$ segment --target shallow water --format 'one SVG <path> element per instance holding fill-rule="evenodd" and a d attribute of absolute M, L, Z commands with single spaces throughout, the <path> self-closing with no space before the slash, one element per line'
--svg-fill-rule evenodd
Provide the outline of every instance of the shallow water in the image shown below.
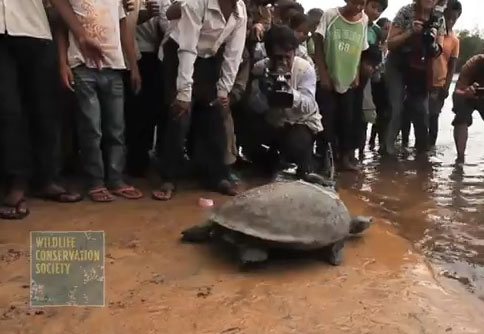
<path fill-rule="evenodd" d="M 370 205 L 380 209 L 384 215 L 397 225 L 403 235 L 409 239 L 440 268 L 445 276 L 459 280 L 484 300 L 484 152 L 483 148 L 484 125 L 478 113 L 474 112 L 474 123 L 470 130 L 465 167 L 459 169 L 454 166 L 456 156 L 451 123 L 454 115 L 452 111 L 452 98 L 446 101 L 440 120 L 440 130 L 436 150 L 425 160 L 417 160 L 414 153 L 402 154 L 397 161 L 382 161 L 378 153 L 373 151 L 367 151 L 364 160 L 364 172 L 360 175 L 343 175 L 342 180 L 342 187 L 355 191 Z"/>

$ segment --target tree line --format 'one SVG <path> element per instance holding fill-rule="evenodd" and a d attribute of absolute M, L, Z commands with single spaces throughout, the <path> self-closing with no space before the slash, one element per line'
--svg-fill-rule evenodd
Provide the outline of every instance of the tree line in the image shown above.
<path fill-rule="evenodd" d="M 457 66 L 457 71 L 459 71 L 466 62 L 473 56 L 477 54 L 484 53 L 484 39 L 482 33 L 477 29 L 471 31 L 467 30 L 458 31 L 457 35 L 460 41 L 460 53 Z"/>

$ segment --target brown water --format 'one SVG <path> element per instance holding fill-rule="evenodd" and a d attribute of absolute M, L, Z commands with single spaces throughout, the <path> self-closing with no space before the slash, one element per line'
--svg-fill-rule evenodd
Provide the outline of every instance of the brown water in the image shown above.
<path fill-rule="evenodd" d="M 368 151 L 364 160 L 365 172 L 358 176 L 345 175 L 342 179 L 342 186 L 354 190 L 371 205 L 378 208 L 388 219 L 397 224 L 402 234 L 413 242 L 440 268 L 443 275 L 459 280 L 479 296 L 484 299 L 484 155 L 483 145 L 484 133 L 484 126 L 478 113 L 474 113 L 474 124 L 469 130 L 469 140 L 467 150 L 467 160 L 464 168 L 455 168 L 454 161 L 456 156 L 451 123 L 454 115 L 452 111 L 452 99 L 446 101 L 440 120 L 440 129 L 437 148 L 425 161 L 417 160 L 413 153 L 401 155 L 398 161 L 381 161 L 378 153 Z"/>

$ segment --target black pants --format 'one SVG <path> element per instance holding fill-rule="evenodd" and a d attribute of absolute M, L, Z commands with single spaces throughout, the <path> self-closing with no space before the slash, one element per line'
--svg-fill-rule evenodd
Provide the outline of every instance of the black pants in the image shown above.
<path fill-rule="evenodd" d="M 59 86 L 57 72 L 55 47 L 52 41 L 34 38 L 0 35 L 0 150 L 2 157 L 4 173 L 9 180 L 16 178 L 24 180 L 30 176 L 34 170 L 38 175 L 38 181 L 44 185 L 55 181 L 59 173 L 60 165 L 60 154 L 59 143 L 61 118 L 55 102 Z"/>
<path fill-rule="evenodd" d="M 209 105 L 217 98 L 217 89 L 216 84 L 219 79 L 223 60 L 223 46 L 219 51 L 216 56 L 206 59 L 198 57 L 194 65 L 192 104 L 192 111 L 177 118 L 169 113 L 169 105 L 175 100 L 177 91 L 176 84 L 178 72 L 178 44 L 174 41 L 169 39 L 164 46 L 165 94 L 165 101 L 167 105 L 167 112 L 165 132 L 161 154 L 161 167 L 160 174 L 164 181 L 175 182 L 180 175 L 181 167 L 184 159 L 185 143 L 191 129 L 192 130 L 193 154 L 194 161 L 207 184 L 214 184 L 223 179 L 228 177 L 228 169 L 224 162 L 227 141 L 224 122 L 223 108 Z"/>
<path fill-rule="evenodd" d="M 376 123 L 372 127 L 372 136 L 373 142 L 377 134 L 378 135 L 379 141 L 380 146 L 384 145 L 384 140 L 386 133 L 387 124 L 388 124 L 391 112 L 390 108 L 390 104 L 388 100 L 388 94 L 383 76 L 378 82 L 372 82 L 372 93 L 377 115 Z"/>
<path fill-rule="evenodd" d="M 162 65 L 158 58 L 156 53 L 142 53 L 142 58 L 138 61 L 138 65 L 142 79 L 142 88 L 138 96 L 133 94 L 129 82 L 129 72 L 126 73 L 125 81 L 126 95 L 126 106 L 125 110 L 126 128 L 127 166 L 128 171 L 135 173 L 141 172 L 147 168 L 150 162 L 149 153 L 153 146 L 155 125 L 158 125 L 158 137 L 162 132 L 163 126 L 163 122 L 161 117 L 163 105 L 163 76 Z"/>
<path fill-rule="evenodd" d="M 354 136 L 357 125 L 358 114 L 355 109 L 355 89 L 349 89 L 346 93 L 342 94 L 332 91 L 331 92 L 323 90 L 318 83 L 316 97 L 321 113 L 324 130 L 318 138 L 318 144 L 326 142 L 330 143 L 337 153 L 341 154 L 348 153 L 356 147 L 355 136 Z"/>
<path fill-rule="evenodd" d="M 404 109 L 402 117 L 402 143 L 408 146 L 410 130 L 410 125 L 413 124 L 414 128 L 416 141 L 415 146 L 418 151 L 423 152 L 427 151 L 429 143 L 429 115 L 428 106 L 429 94 L 426 92 L 410 92 L 408 90 L 404 103 Z"/>
<path fill-rule="evenodd" d="M 315 135 L 306 125 L 300 124 L 290 124 L 286 123 L 283 127 L 275 127 L 267 123 L 263 114 L 259 114 L 245 105 L 245 107 L 240 106 L 234 114 L 234 119 L 237 142 L 242 148 L 243 153 L 256 164 L 260 164 L 266 170 L 271 171 L 275 168 L 279 160 L 278 152 L 286 162 L 296 163 L 298 169 L 300 175 L 313 171 L 313 151 L 315 139 Z M 262 145 L 269 146 L 269 151 L 263 149 Z"/>

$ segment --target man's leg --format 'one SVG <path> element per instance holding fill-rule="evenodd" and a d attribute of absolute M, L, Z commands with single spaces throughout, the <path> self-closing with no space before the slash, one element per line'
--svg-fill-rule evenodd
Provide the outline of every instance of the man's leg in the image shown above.
<path fill-rule="evenodd" d="M 452 124 L 454 127 L 454 139 L 457 151 L 457 155 L 456 164 L 463 164 L 465 160 L 465 152 L 467 143 L 468 135 L 468 127 L 472 125 L 472 114 L 475 108 L 474 102 L 458 94 L 454 94 L 453 98 L 454 106 L 453 110 L 455 114 Z"/>
<path fill-rule="evenodd" d="M 122 73 L 121 71 L 107 69 L 99 73 L 99 99 L 101 103 L 102 143 L 103 153 L 108 186 L 111 190 L 113 194 L 129 199 L 138 199 L 142 197 L 142 193 L 133 187 L 125 184 L 122 174 L 123 173 L 126 159 L 125 139 L 124 106 L 124 91 Z"/>
<path fill-rule="evenodd" d="M 101 128 L 101 105 L 98 96 L 98 83 L 99 79 L 97 70 L 88 68 L 84 66 L 73 68 L 76 89 L 75 91 L 79 106 L 79 112 L 77 116 L 77 126 L 81 160 L 82 166 L 87 178 L 87 185 L 91 199 L 102 202 L 107 201 L 111 201 L 115 198 L 105 190 L 104 173 L 104 165 L 101 144 L 102 133 Z M 103 189 L 103 192 L 98 191 Z"/>
<path fill-rule="evenodd" d="M 19 76 L 18 70 L 22 65 L 27 66 L 29 64 L 19 64 L 17 55 L 12 44 L 15 37 L 0 35 L 0 141 L 3 164 L 3 170 L 7 178 L 8 183 L 6 196 L 0 209 L 0 218 L 5 219 L 20 219 L 28 215 L 28 210 L 24 201 L 24 196 L 26 189 L 28 176 L 30 171 L 30 148 L 28 144 L 28 133 L 22 110 L 22 99 L 20 93 Z"/>
<path fill-rule="evenodd" d="M 185 141 L 190 130 L 191 116 L 191 110 L 180 116 L 172 115 L 170 105 L 176 97 L 176 83 L 178 72 L 178 47 L 177 43 L 170 39 L 164 46 L 164 89 L 165 115 L 163 115 L 164 122 L 163 137 L 160 141 L 160 149 L 158 153 L 158 157 L 160 161 L 160 167 L 159 171 L 162 181 L 162 185 L 160 189 L 152 193 L 153 198 L 159 200 L 167 200 L 171 199 L 176 189 L 176 184 L 184 166 L 185 146 Z"/>
<path fill-rule="evenodd" d="M 57 64 L 54 42 L 37 39 L 31 39 L 29 48 L 22 56 L 26 62 L 30 63 L 30 67 L 23 67 L 20 71 L 21 75 L 20 82 L 24 90 L 24 98 L 28 113 L 32 146 L 37 178 L 35 183 L 39 186 L 40 194 L 43 198 L 65 203 L 78 202 L 82 197 L 75 193 L 70 193 L 60 185 L 59 176 L 62 162 L 60 141 L 62 122 L 62 117 L 59 106 L 59 96 L 61 92 L 57 71 Z"/>
<path fill-rule="evenodd" d="M 193 93 L 194 99 L 194 112 L 193 127 L 196 132 L 194 133 L 196 162 L 200 165 L 202 173 L 206 176 L 205 182 L 218 191 L 227 195 L 235 195 L 237 191 L 234 183 L 229 180 L 229 168 L 225 162 L 228 140 L 227 133 L 224 121 L 227 116 L 226 114 L 231 112 L 229 108 L 225 109 L 220 105 L 217 104 L 211 105 L 217 98 L 217 84 L 221 71 L 221 67 L 223 60 L 223 47 L 216 56 L 208 59 L 204 59 L 198 58 L 195 64 Z"/>
<path fill-rule="evenodd" d="M 355 134 L 358 130 L 357 123 L 357 114 L 355 106 L 355 89 L 349 89 L 345 94 L 338 94 L 337 98 L 338 102 L 337 126 L 338 132 L 338 139 L 340 151 L 340 165 L 341 169 L 349 171 L 358 171 L 358 167 L 353 162 L 355 147 Z"/>
<path fill-rule="evenodd" d="M 313 148 L 315 136 L 306 125 L 298 124 L 291 125 L 287 124 L 279 132 L 278 141 L 281 153 L 286 160 L 290 162 L 294 162 L 297 166 L 297 176 L 302 178 L 313 170 Z"/>
<path fill-rule="evenodd" d="M 317 154 L 322 156 L 323 168 L 322 166 L 323 173 L 329 173 L 331 168 L 331 161 L 332 157 L 329 157 L 329 144 L 336 155 L 338 152 L 337 139 L 336 135 L 337 131 L 336 115 L 337 111 L 337 104 L 336 93 L 327 91 L 321 88 L 318 81 L 316 94 L 316 98 L 322 118 L 322 122 L 324 130 L 316 135 L 317 150 L 316 148 Z"/>
<path fill-rule="evenodd" d="M 445 101 L 441 96 L 440 91 L 441 93 L 441 88 L 437 88 L 432 90 L 429 96 L 429 146 L 433 148 L 436 144 L 439 128 L 439 117 Z"/>
<path fill-rule="evenodd" d="M 416 145 L 415 145 L 418 153 L 423 153 L 428 151 L 428 145 L 429 141 L 428 132 L 428 94 L 424 93 L 416 94 L 412 93 L 408 95 L 408 105 L 412 120 L 415 129 Z"/>
<path fill-rule="evenodd" d="M 387 126 L 387 130 L 385 135 L 383 152 L 384 154 L 393 155 L 395 154 L 395 141 L 401 129 L 401 115 L 403 107 L 404 96 L 405 92 L 402 73 L 400 71 L 394 61 L 388 61 L 385 71 L 385 81 L 387 85 L 388 98 L 390 103 L 391 115 Z"/>

